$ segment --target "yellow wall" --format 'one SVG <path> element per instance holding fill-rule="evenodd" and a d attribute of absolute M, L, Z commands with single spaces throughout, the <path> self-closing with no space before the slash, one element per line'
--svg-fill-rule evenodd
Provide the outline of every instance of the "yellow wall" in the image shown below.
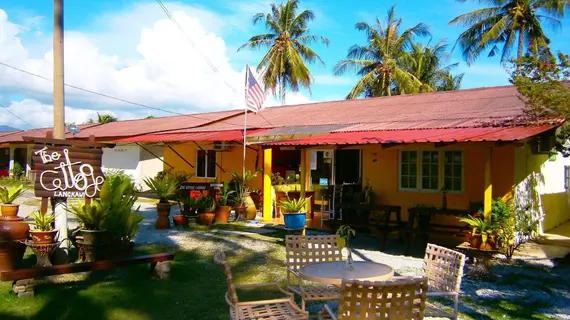
<path fill-rule="evenodd" d="M 243 152 L 243 147 L 239 146 L 231 146 L 228 151 L 218 152 L 216 162 L 226 171 L 225 173 L 217 166 L 216 173 L 217 180 L 221 182 L 231 180 L 229 174 L 235 172 L 242 174 Z M 195 175 L 189 180 L 192 182 L 202 182 L 213 181 L 213 179 L 195 177 L 196 173 L 195 168 L 192 168 L 182 159 L 168 147 L 164 147 L 164 161 L 174 167 L 173 171 L 179 172 L 191 173 Z M 196 155 L 199 148 L 192 142 L 175 145 L 171 145 L 177 152 L 195 167 L 196 165 Z M 256 170 L 256 160 L 258 156 L 257 167 L 260 168 L 263 166 L 263 157 L 262 150 L 256 146 L 252 146 L 255 150 L 248 148 L 246 150 L 246 170 L 251 170 L 252 172 Z M 261 190 L 262 184 L 262 174 L 259 172 L 257 178 L 250 183 L 250 187 Z M 212 143 L 199 143 L 200 147 L 207 150 L 212 148 Z M 168 165 L 164 165 L 165 170 L 171 169 Z"/>
<path fill-rule="evenodd" d="M 440 208 L 442 204 L 442 195 L 439 191 L 431 193 L 411 191 L 400 191 L 398 178 L 399 164 L 399 150 L 464 150 L 464 191 L 460 193 L 447 193 L 448 208 L 463 209 L 468 209 L 470 202 L 483 202 L 484 195 L 485 147 L 467 144 L 434 149 L 432 144 L 417 144 L 410 147 L 396 147 L 383 149 L 378 145 L 368 145 L 362 147 L 362 175 L 365 182 L 368 177 L 372 186 L 376 199 L 376 203 L 402 206 L 403 219 L 407 219 L 407 209 L 417 204 L 432 205 Z M 512 190 L 514 179 L 514 147 L 493 148 L 492 159 L 492 172 L 493 198 L 506 195 Z M 444 220 L 446 217 L 437 217 Z"/>
<path fill-rule="evenodd" d="M 564 180 L 564 166 L 570 165 L 570 158 L 564 158 L 559 154 L 555 161 L 550 161 L 548 155 L 542 154 L 533 154 L 531 146 L 527 144 L 524 148 L 517 149 L 516 158 L 515 183 L 522 186 L 533 173 L 538 174 L 539 185 L 537 187 L 537 191 L 540 196 L 540 203 L 544 219 L 542 223 L 542 230 L 547 231 L 569 220 L 570 220 L 570 196 L 565 189 Z"/>

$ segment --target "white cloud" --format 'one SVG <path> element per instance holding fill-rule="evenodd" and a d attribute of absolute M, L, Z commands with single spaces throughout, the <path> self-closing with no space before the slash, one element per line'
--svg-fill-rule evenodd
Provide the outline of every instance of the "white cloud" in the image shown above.
<path fill-rule="evenodd" d="M 0 110 L 0 123 L 21 128 L 30 129 L 30 123 L 34 128 L 51 127 L 53 123 L 53 105 L 44 104 L 34 99 L 24 99 L 20 101 L 11 102 L 6 108 L 18 117 L 14 116 L 5 110 Z M 103 110 L 94 111 L 96 110 L 77 108 L 66 106 L 65 111 L 66 123 L 85 123 L 88 119 L 97 117 L 97 112 L 104 114 L 111 114 L 120 118 L 132 118 L 133 115 L 121 111 Z"/>
<path fill-rule="evenodd" d="M 147 105 L 182 113 L 209 111 L 244 107 L 244 71 L 232 68 L 226 43 L 221 36 L 225 27 L 223 17 L 200 8 L 167 4 L 174 18 L 187 33 L 181 33 L 173 22 L 167 19 L 158 6 L 150 8 L 147 3 L 121 13 L 106 15 L 100 18 L 108 22 L 109 29 L 99 33 L 86 33 L 70 30 L 65 33 L 65 82 L 79 87 Z M 0 87 L 10 95 L 25 95 L 27 99 L 10 104 L 10 108 L 21 109 L 21 115 L 25 116 L 36 106 L 44 115 L 25 118 L 35 125 L 51 125 L 50 109 L 52 89 L 52 83 L 0 65 Z M 10 22 L 6 13 L 0 9 L 0 61 L 52 79 L 53 54 L 50 50 L 41 54 L 31 52 L 20 41 L 27 29 Z M 148 109 L 119 102 L 66 87 L 66 104 L 75 106 L 66 115 L 66 122 L 83 122 L 97 111 L 111 110 L 122 119 L 148 116 Z M 287 104 L 310 102 L 310 99 L 297 92 L 287 96 Z M 203 56 L 208 58 L 218 71 L 214 73 Z M 269 97 L 267 105 L 279 105 L 275 98 Z M 3 117 L 2 123 L 10 124 L 15 120 Z M 167 115 L 152 110 L 154 116 Z M 236 93 L 226 85 L 224 81 L 234 88 Z"/>

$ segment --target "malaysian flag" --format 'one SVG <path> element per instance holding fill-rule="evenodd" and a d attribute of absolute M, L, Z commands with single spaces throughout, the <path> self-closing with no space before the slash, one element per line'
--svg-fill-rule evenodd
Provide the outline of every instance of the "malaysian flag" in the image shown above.
<path fill-rule="evenodd" d="M 246 72 L 246 76 L 247 84 L 246 82 L 247 92 L 247 97 L 246 106 L 247 110 L 257 113 L 263 109 L 263 104 L 265 100 L 265 95 L 261 87 L 257 82 L 250 69 L 248 65 Z"/>

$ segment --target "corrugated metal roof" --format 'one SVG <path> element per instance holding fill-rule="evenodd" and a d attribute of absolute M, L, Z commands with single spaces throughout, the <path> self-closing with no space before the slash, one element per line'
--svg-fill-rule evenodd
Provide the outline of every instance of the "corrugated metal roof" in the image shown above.
<path fill-rule="evenodd" d="M 184 133 L 166 133 L 148 134 L 124 138 L 115 140 L 115 142 L 173 142 L 196 141 L 239 141 L 243 140 L 243 130 L 230 130 L 228 131 L 202 132 Z M 265 129 L 259 129 L 255 130 L 248 130 L 247 135 L 249 136 L 264 130 Z"/>
<path fill-rule="evenodd" d="M 287 127 L 283 127 L 271 129 L 264 130 L 257 133 L 250 135 L 253 136 L 271 136 L 294 135 L 307 135 L 314 134 L 327 133 L 347 127 L 347 125 L 327 125 L 323 126 L 319 126 Z"/>
<path fill-rule="evenodd" d="M 362 130 L 382 130 L 389 129 L 394 130 L 415 128 L 423 129 L 484 126 L 487 122 L 505 119 L 510 119 L 524 115 L 525 104 L 520 100 L 517 89 L 513 86 L 496 87 L 440 92 L 363 99 L 332 101 L 280 107 L 268 107 L 258 114 L 248 114 L 247 121 L 249 127 L 264 128 L 295 127 L 333 125 L 357 125 L 349 131 Z M 213 123 L 203 126 L 203 129 L 213 131 L 239 129 L 239 125 L 229 125 L 225 123 Z M 231 120 L 239 124 L 244 123 L 244 114 L 239 114 Z"/>
<path fill-rule="evenodd" d="M 427 143 L 450 142 L 457 142 L 516 141 L 528 138 L 554 128 L 558 125 L 544 125 L 542 126 L 516 127 L 489 127 L 467 128 L 432 129 L 416 130 L 401 130 L 379 131 L 357 132 L 338 132 L 303 138 L 278 141 L 263 144 L 276 146 L 281 145 L 350 145 L 373 144 L 408 143 Z"/>
<path fill-rule="evenodd" d="M 194 114 L 146 119 L 130 120 L 120 121 L 103 124 L 99 124 L 81 132 L 75 136 L 78 138 L 87 138 L 91 135 L 95 135 L 98 139 L 112 137 L 122 137 L 140 135 L 150 133 L 198 127 L 216 121 L 227 121 L 229 124 L 238 123 L 236 120 L 226 119 L 244 112 L 237 110 L 224 111 L 208 113 Z"/>

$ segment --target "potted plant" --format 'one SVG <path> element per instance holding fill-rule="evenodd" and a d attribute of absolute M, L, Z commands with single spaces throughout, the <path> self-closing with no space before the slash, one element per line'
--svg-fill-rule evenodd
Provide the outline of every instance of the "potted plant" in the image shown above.
<path fill-rule="evenodd" d="M 306 213 L 304 210 L 308 202 L 308 198 L 294 199 L 290 199 L 287 193 L 287 199 L 281 201 L 280 205 L 284 218 L 285 228 L 290 229 L 301 229 L 305 228 L 306 222 Z"/>
<path fill-rule="evenodd" d="M 13 204 L 13 202 L 21 196 L 25 192 L 23 184 L 17 184 L 19 185 L 12 186 L 8 189 L 7 187 L 0 187 L 0 201 L 2 202 L 1 209 L 2 216 L 11 217 L 16 217 L 18 213 L 19 209 L 19 204 Z"/>
<path fill-rule="evenodd" d="M 215 223 L 228 223 L 229 218 L 232 207 L 228 205 L 231 195 L 235 193 L 235 191 L 231 190 L 228 183 L 224 181 L 223 187 L 219 194 L 218 206 L 217 206 L 215 214 Z"/>
<path fill-rule="evenodd" d="M 200 209 L 199 218 L 200 224 L 209 225 L 213 223 L 215 217 L 216 205 L 216 201 L 212 195 L 202 195 L 200 199 L 199 198 L 200 204 L 199 211 Z"/>
<path fill-rule="evenodd" d="M 108 242 L 107 258 L 112 259 L 125 257 L 130 255 L 134 247 L 133 239 L 144 216 L 139 213 L 139 207 L 132 209 L 137 199 L 135 185 L 129 177 L 123 176 L 107 178 L 101 187 L 99 203 L 104 207 L 108 208 L 107 215 L 103 221 L 102 228 L 106 230 Z"/>
<path fill-rule="evenodd" d="M 176 176 L 166 173 L 167 174 L 158 175 L 154 178 L 146 178 L 142 181 L 149 187 L 151 191 L 155 193 L 159 200 L 157 204 L 157 219 L 155 223 L 155 229 L 166 229 L 170 228 L 170 222 L 169 218 L 171 207 L 169 200 L 169 198 L 177 192 L 180 181 Z"/>
<path fill-rule="evenodd" d="M 483 218 L 469 215 L 467 218 L 460 219 L 460 221 L 466 223 L 472 227 L 472 231 L 470 241 L 470 246 L 477 249 L 487 250 L 491 250 L 496 248 L 495 237 L 495 229 L 492 223 L 487 221 Z"/>
<path fill-rule="evenodd" d="M 340 249 L 347 248 L 347 253 L 346 268 L 349 270 L 354 270 L 352 254 L 350 249 L 349 242 L 351 236 L 355 236 L 355 230 L 350 227 L 350 225 L 342 225 L 335 233 L 340 236 L 337 240 L 337 245 Z"/>
<path fill-rule="evenodd" d="M 257 172 L 253 172 L 249 170 L 245 172 L 245 175 L 241 175 L 237 172 L 230 174 L 232 187 L 235 189 L 236 195 L 234 198 L 235 203 L 234 208 L 236 212 L 236 219 L 240 216 L 249 220 L 254 220 L 257 214 L 257 209 L 254 202 L 251 198 L 250 194 L 251 190 L 247 184 L 257 177 Z"/>
<path fill-rule="evenodd" d="M 18 268 L 22 260 L 27 246 L 23 242 L 29 237 L 29 225 L 25 223 L 23 218 L 17 216 L 19 207 L 20 206 L 12 203 L 14 201 L 24 193 L 23 186 L 20 182 L 18 185 L 9 188 L 4 187 L 0 187 L 0 201 L 2 201 L 0 221 L 0 271 L 10 271 Z"/>
<path fill-rule="evenodd" d="M 105 219 L 109 210 L 108 206 L 103 206 L 99 201 L 95 200 L 90 204 L 89 203 L 73 205 L 69 210 L 76 218 L 80 222 L 81 228 L 79 232 L 81 236 L 81 245 L 85 246 L 85 261 L 94 261 L 104 256 L 104 250 L 100 250 L 106 245 L 106 231 L 103 227 L 103 222 Z"/>
<path fill-rule="evenodd" d="M 53 224 L 55 220 L 55 215 L 51 214 L 45 214 L 38 210 L 29 215 L 28 218 L 32 219 L 32 221 L 28 221 L 27 223 L 34 226 L 34 229 L 30 230 L 31 237 L 34 243 L 39 244 L 49 244 L 54 243 L 57 235 L 57 230 L 54 229 Z"/>

